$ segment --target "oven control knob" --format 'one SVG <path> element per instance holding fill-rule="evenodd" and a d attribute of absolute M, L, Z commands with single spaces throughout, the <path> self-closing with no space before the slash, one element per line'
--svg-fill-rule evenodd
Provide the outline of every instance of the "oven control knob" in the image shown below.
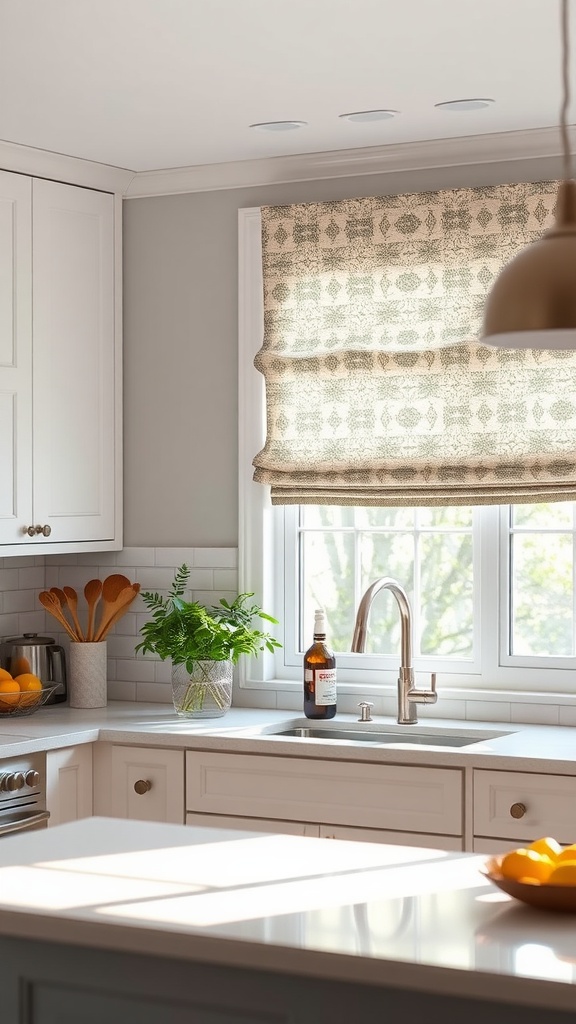
<path fill-rule="evenodd" d="M 40 783 L 40 776 L 38 772 L 34 770 L 30 770 L 26 772 L 25 778 L 25 782 L 28 787 L 33 788 L 37 787 Z"/>
<path fill-rule="evenodd" d="M 20 772 L 15 772 L 2 776 L 0 779 L 0 790 L 5 791 L 14 791 L 22 789 L 25 784 L 24 774 Z"/>

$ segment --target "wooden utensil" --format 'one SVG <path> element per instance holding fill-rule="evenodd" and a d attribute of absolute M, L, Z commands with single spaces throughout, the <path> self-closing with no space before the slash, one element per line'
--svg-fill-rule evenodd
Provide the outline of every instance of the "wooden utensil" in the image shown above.
<path fill-rule="evenodd" d="M 132 584 L 123 574 L 112 574 L 103 580 L 101 599 L 100 620 L 99 624 L 95 627 L 93 640 L 96 641 L 103 625 L 107 622 L 115 610 L 112 606 L 116 600 L 121 591 Z"/>
<path fill-rule="evenodd" d="M 75 631 L 75 627 L 66 614 L 65 610 L 68 604 L 66 596 L 63 589 L 56 587 L 51 587 L 49 592 L 55 599 L 56 606 L 59 606 L 62 616 L 68 623 L 70 627 Z"/>
<path fill-rule="evenodd" d="M 96 607 L 102 593 L 102 581 L 98 579 L 92 579 L 86 583 L 84 590 L 84 594 L 88 607 L 88 614 L 86 636 L 86 640 L 89 642 L 93 641 L 94 633 L 94 619 Z"/>
<path fill-rule="evenodd" d="M 74 588 L 68 586 L 64 586 L 63 590 L 74 624 L 77 635 L 80 641 L 84 641 L 85 639 L 77 614 L 77 603 L 78 601 L 77 594 Z"/>
<path fill-rule="evenodd" d="M 106 636 L 112 626 L 126 611 L 129 604 L 133 601 L 140 589 L 140 583 L 130 584 L 122 589 L 114 601 L 108 602 L 106 608 L 106 612 L 103 612 L 99 628 L 96 633 L 95 640 L 97 642 L 102 641 Z"/>
<path fill-rule="evenodd" d="M 64 616 L 62 611 L 60 602 L 57 596 L 47 591 L 43 591 L 38 594 L 40 602 L 60 623 L 73 641 L 78 641 L 78 637 Z"/>

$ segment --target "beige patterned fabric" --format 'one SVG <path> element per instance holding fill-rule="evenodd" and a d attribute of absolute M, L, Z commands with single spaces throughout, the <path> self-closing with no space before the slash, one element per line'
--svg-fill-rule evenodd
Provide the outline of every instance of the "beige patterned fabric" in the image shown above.
<path fill-rule="evenodd" d="M 265 338 L 254 364 L 266 377 L 267 434 L 265 448 L 254 458 L 254 480 L 271 485 L 273 504 L 440 505 L 549 501 L 576 499 L 576 353 L 502 350 L 478 343 L 484 298 L 502 266 L 552 223 L 557 187 L 553 181 L 262 209 Z"/>

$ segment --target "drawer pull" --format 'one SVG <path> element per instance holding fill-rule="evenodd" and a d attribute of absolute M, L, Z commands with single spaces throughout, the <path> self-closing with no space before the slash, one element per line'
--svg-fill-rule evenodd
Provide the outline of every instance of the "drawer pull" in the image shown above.
<path fill-rule="evenodd" d="M 138 795 L 142 795 L 148 792 L 152 788 L 152 784 L 150 780 L 145 780 L 139 779 L 134 784 L 134 790 Z"/>
<path fill-rule="evenodd" d="M 518 819 L 522 818 L 526 812 L 526 807 L 523 803 L 517 802 L 512 804 L 510 808 L 510 814 L 513 818 Z"/>

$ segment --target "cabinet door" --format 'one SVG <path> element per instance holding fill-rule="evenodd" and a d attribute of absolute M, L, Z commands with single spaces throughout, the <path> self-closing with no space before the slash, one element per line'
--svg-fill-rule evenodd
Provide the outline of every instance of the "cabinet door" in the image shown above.
<path fill-rule="evenodd" d="M 34 522 L 50 529 L 49 539 L 39 535 L 38 542 L 44 551 L 61 542 L 114 540 L 115 533 L 115 481 L 119 447 L 115 443 L 119 412 L 114 406 L 117 393 L 114 306 L 114 199 L 113 195 L 45 180 L 33 180 L 33 352 L 34 434 L 33 438 Z"/>
<path fill-rule="evenodd" d="M 32 524 L 32 316 L 31 179 L 23 175 L 0 172 L 0 481 L 0 544 L 15 544 L 23 541 L 24 527 Z"/>
<path fill-rule="evenodd" d="M 433 834 L 462 836 L 462 771 L 457 769 L 317 760 L 298 758 L 188 751 L 186 765 L 186 788 L 187 810 L 203 813 L 313 822 Z"/>
<path fill-rule="evenodd" d="M 185 820 L 184 795 L 184 751 L 98 744 L 97 770 L 95 792 L 95 811 L 97 815 L 182 824 Z"/>
<path fill-rule="evenodd" d="M 92 786 L 92 744 L 86 744 L 46 752 L 46 763 L 47 808 L 50 813 L 48 825 L 52 826 L 91 816 L 93 811 Z"/>
<path fill-rule="evenodd" d="M 574 842 L 576 833 L 576 779 L 570 776 L 559 776 L 530 773 L 476 770 L 474 774 L 474 837 L 499 838 L 506 840 L 532 841 L 547 835 L 555 837 L 560 843 L 567 844 Z"/>

